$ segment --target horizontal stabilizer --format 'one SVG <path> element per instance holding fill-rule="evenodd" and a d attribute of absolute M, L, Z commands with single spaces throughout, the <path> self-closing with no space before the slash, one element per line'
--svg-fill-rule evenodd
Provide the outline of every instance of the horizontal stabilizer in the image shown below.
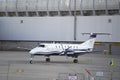
<path fill-rule="evenodd" d="M 94 35 L 92 34 L 99 35 L 112 35 L 109 33 L 82 33 L 82 35 Z"/>

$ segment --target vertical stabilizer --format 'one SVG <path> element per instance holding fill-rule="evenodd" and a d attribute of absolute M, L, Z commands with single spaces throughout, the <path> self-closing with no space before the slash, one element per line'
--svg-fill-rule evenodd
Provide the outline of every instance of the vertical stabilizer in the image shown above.
<path fill-rule="evenodd" d="M 92 34 L 91 32 L 90 37 L 87 41 L 83 42 L 80 46 L 84 48 L 89 49 L 92 51 L 94 47 L 94 45 L 96 38 L 97 35 L 93 33 Z"/>

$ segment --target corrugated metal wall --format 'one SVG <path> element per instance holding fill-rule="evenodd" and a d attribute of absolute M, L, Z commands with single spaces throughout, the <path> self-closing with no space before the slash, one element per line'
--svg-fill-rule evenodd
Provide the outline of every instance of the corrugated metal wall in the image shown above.
<path fill-rule="evenodd" d="M 34 16 L 39 16 L 39 14 L 43 14 L 39 12 L 46 12 L 47 15 L 51 14 L 48 12 L 52 12 L 55 11 L 57 15 L 60 15 L 60 12 L 63 11 L 68 11 L 69 13 L 69 15 L 71 15 L 73 11 L 78 11 L 79 13 L 79 15 L 85 15 L 83 14 L 87 12 L 85 11 L 90 11 L 91 9 L 91 14 L 95 15 L 95 11 L 97 15 L 97 12 L 102 11 L 105 13 L 103 14 L 108 14 L 110 10 L 110 13 L 119 14 L 120 12 L 120 0 L 7 0 L 0 0 L 0 16 L 18 16 L 22 14 L 26 14 L 23 16 L 30 16 L 34 14 Z M 76 1 L 76 4 L 75 3 L 75 1 Z M 76 8 L 75 6 L 75 5 L 76 5 Z M 112 13 L 111 11 L 112 9 Z"/>
<path fill-rule="evenodd" d="M 34 10 L 41 11 L 45 11 L 47 10 L 52 11 L 56 10 L 55 11 L 60 9 L 60 10 L 64 11 L 65 10 L 74 10 L 74 4 L 75 0 L 0 0 L 1 8 L 0 6 L 0 11 L 7 11 L 5 10 L 12 12 L 17 10 L 18 11 L 36 11 Z M 119 9 L 119 4 L 120 0 L 76 0 L 76 4 L 77 2 L 76 6 L 77 10 L 81 10 L 80 9 L 81 6 L 83 10 L 93 10 L 93 8 L 97 9 L 98 10 L 102 9 L 106 9 L 106 5 L 108 9 Z"/>

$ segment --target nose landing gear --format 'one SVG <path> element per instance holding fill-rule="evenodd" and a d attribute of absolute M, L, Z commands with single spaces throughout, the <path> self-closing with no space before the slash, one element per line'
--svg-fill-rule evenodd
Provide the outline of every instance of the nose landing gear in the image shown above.
<path fill-rule="evenodd" d="M 33 59 L 34 55 L 32 53 L 30 56 L 30 62 L 28 63 L 32 64 L 33 63 Z"/>

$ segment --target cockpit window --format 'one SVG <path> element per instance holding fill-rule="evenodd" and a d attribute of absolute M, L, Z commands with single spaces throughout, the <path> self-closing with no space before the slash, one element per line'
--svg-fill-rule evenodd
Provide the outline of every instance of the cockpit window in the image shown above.
<path fill-rule="evenodd" d="M 39 47 L 45 47 L 45 45 L 39 45 Z"/>

